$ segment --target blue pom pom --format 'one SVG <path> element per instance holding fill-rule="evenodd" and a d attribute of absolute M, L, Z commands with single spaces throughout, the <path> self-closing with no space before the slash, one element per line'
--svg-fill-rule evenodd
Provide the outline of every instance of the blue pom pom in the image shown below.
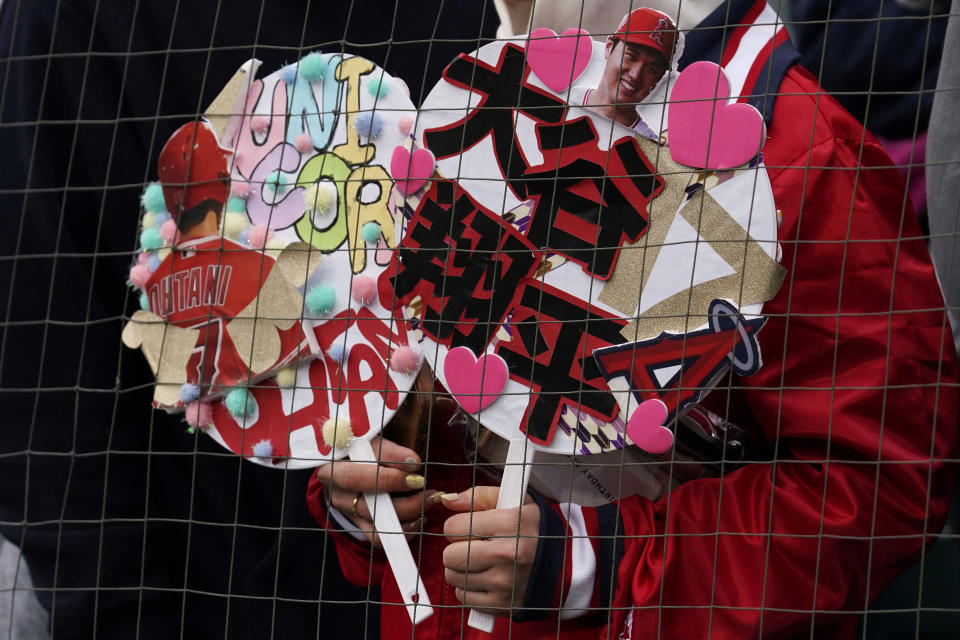
<path fill-rule="evenodd" d="M 361 231 L 361 235 L 364 241 L 368 243 L 377 243 L 381 234 L 381 228 L 380 224 L 374 221 L 369 221 L 362 226 Z"/>
<path fill-rule="evenodd" d="M 180 400 L 183 404 L 187 404 L 197 399 L 200 394 L 200 389 L 198 385 L 189 383 L 182 385 L 180 391 Z"/>
<path fill-rule="evenodd" d="M 245 388 L 233 388 L 227 395 L 224 401 L 227 408 L 231 415 L 237 418 L 242 418 L 250 416 L 254 411 L 256 407 L 256 401 L 252 394 Z"/>
<path fill-rule="evenodd" d="M 319 52 L 314 52 L 309 54 L 300 60 L 298 69 L 301 76 L 309 82 L 318 82 L 322 80 L 325 73 L 326 73 L 329 62 L 329 56 L 324 55 Z"/>
<path fill-rule="evenodd" d="M 171 219 L 171 215 L 167 211 L 163 210 L 163 211 L 154 212 L 155 226 L 159 229 L 166 221 Z"/>
<path fill-rule="evenodd" d="M 153 254 L 148 258 L 147 266 L 151 271 L 155 271 L 159 268 L 162 261 L 157 255 Z"/>
<path fill-rule="evenodd" d="M 238 196 L 230 196 L 226 203 L 226 212 L 238 212 L 242 213 L 246 211 L 246 200 Z"/>
<path fill-rule="evenodd" d="M 248 245 L 250 229 L 249 226 L 239 233 L 237 237 L 237 241 L 241 244 Z"/>
<path fill-rule="evenodd" d="M 253 445 L 253 456 L 260 459 L 268 459 L 272 457 L 274 452 L 274 448 L 270 440 L 262 440 Z"/>
<path fill-rule="evenodd" d="M 297 71 L 297 64 L 291 64 L 286 66 L 281 69 L 281 78 L 283 82 L 289 85 L 292 84 L 296 81 Z"/>
<path fill-rule="evenodd" d="M 149 310 L 149 302 L 148 297 L 146 293 L 141 293 L 139 300 L 139 305 L 142 310 Z"/>
<path fill-rule="evenodd" d="M 155 228 L 145 229 L 141 234 L 140 239 L 142 248 L 147 251 L 154 251 L 163 247 L 163 242 L 159 230 Z"/>
<path fill-rule="evenodd" d="M 279 192 L 288 185 L 288 180 L 287 175 L 278 169 L 269 173 L 264 180 L 264 188 L 269 189 L 275 192 Z"/>
<path fill-rule="evenodd" d="M 342 363 L 346 360 L 349 354 L 350 348 L 346 340 L 346 335 L 344 335 L 334 341 L 327 350 L 327 354 L 333 361 Z"/>
<path fill-rule="evenodd" d="M 307 294 L 305 300 L 308 309 L 314 314 L 324 315 L 332 312 L 336 301 L 336 293 L 333 287 L 329 285 L 319 285 L 310 289 Z"/>
<path fill-rule="evenodd" d="M 367 89 L 370 95 L 375 98 L 384 98 L 389 92 L 389 82 L 383 75 L 382 71 L 380 76 L 370 80 L 367 85 Z"/>
<path fill-rule="evenodd" d="M 166 205 L 161 185 L 157 182 L 153 182 L 146 187 L 141 197 L 142 204 L 147 211 L 156 212 L 166 211 Z"/>
<path fill-rule="evenodd" d="M 361 112 L 356 117 L 354 127 L 359 135 L 369 140 L 374 140 L 378 139 L 383 129 L 382 119 L 379 114 L 368 112 Z"/>

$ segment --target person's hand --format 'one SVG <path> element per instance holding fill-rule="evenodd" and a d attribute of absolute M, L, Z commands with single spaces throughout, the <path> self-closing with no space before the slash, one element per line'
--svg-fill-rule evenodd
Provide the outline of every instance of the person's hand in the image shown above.
<path fill-rule="evenodd" d="M 378 464 L 337 460 L 321 466 L 317 471 L 318 480 L 324 487 L 332 505 L 354 523 L 375 546 L 380 546 L 375 534 L 372 516 L 362 494 L 368 492 L 395 493 L 404 494 L 392 499 L 398 517 L 404 530 L 411 533 L 421 531 L 424 511 L 437 503 L 438 491 L 424 491 L 425 479 L 420 473 L 422 466 L 419 456 L 411 449 L 399 445 L 389 440 L 377 437 L 371 440 L 371 445 L 378 458 Z"/>
<path fill-rule="evenodd" d="M 443 503 L 448 509 L 459 512 L 446 520 L 443 532 L 450 542 L 443 554 L 446 581 L 455 587 L 457 599 L 465 605 L 496 615 L 510 616 L 513 609 L 522 606 L 538 544 L 540 518 L 539 507 L 527 496 L 523 507 L 506 509 L 496 509 L 499 487 L 480 486 L 458 494 L 443 494 Z"/>

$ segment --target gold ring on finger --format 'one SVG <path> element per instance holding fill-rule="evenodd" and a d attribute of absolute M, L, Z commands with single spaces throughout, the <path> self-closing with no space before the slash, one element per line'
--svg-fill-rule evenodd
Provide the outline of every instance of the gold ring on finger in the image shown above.
<path fill-rule="evenodd" d="M 358 502 L 363 496 L 362 492 L 358 492 L 354 498 L 352 502 L 352 508 L 351 513 L 353 518 L 360 519 L 357 509 Z"/>

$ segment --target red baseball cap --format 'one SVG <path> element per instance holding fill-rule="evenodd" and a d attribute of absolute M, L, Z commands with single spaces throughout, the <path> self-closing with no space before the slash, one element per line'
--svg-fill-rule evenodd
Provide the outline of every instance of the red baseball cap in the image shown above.
<path fill-rule="evenodd" d="M 199 121 L 183 125 L 171 136 L 160 153 L 158 164 L 158 176 L 161 183 L 167 208 L 170 214 L 175 218 L 207 199 L 213 199 L 222 204 L 226 201 L 229 191 L 230 175 L 228 161 L 233 152 L 223 148 L 219 145 L 216 135 L 207 123 Z"/>
<path fill-rule="evenodd" d="M 677 37 L 677 27 L 673 20 L 665 13 L 649 8 L 639 8 L 625 15 L 615 33 L 609 37 L 616 39 L 620 39 L 626 42 L 655 49 L 662 54 L 668 63 L 672 60 L 676 45 Z"/>

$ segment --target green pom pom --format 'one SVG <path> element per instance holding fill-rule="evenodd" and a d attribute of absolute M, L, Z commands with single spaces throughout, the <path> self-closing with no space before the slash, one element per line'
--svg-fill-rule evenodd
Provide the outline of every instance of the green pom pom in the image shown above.
<path fill-rule="evenodd" d="M 253 395 L 245 388 L 233 388 L 227 395 L 224 401 L 227 408 L 231 415 L 237 418 L 243 418 L 248 417 L 256 410 L 256 401 Z"/>
<path fill-rule="evenodd" d="M 287 175 L 280 170 L 276 170 L 269 173 L 264 181 L 264 188 L 269 188 L 275 192 L 279 192 L 289 184 Z"/>
<path fill-rule="evenodd" d="M 153 251 L 161 248 L 164 244 L 159 231 L 155 228 L 147 228 L 141 234 L 140 239 L 141 245 L 145 251 Z"/>
<path fill-rule="evenodd" d="M 375 98 L 384 98 L 389 92 L 389 84 L 387 79 L 381 74 L 380 76 L 369 81 L 367 85 L 367 89 L 371 96 Z"/>
<path fill-rule="evenodd" d="M 300 75 L 309 82 L 318 82 L 322 80 L 325 73 L 326 73 L 329 62 L 329 56 L 317 52 L 313 52 L 301 59 L 297 68 Z"/>
<path fill-rule="evenodd" d="M 368 243 L 375 243 L 378 241 L 381 234 L 381 229 L 380 224 L 374 221 L 369 221 L 362 226 L 361 233 L 363 240 Z"/>
<path fill-rule="evenodd" d="M 146 293 L 142 293 L 139 298 L 139 305 L 142 310 L 149 310 L 149 302 L 148 297 Z"/>
<path fill-rule="evenodd" d="M 319 285 L 310 289 L 305 299 L 305 303 L 310 311 L 315 314 L 329 314 L 333 310 L 336 300 L 336 293 L 333 287 L 329 285 Z"/>
<path fill-rule="evenodd" d="M 226 203 L 226 212 L 240 212 L 242 213 L 246 211 L 246 200 L 238 196 L 230 196 Z"/>
<path fill-rule="evenodd" d="M 166 205 L 161 185 L 157 182 L 148 184 L 141 197 L 142 204 L 147 211 L 154 212 L 166 211 Z"/>

